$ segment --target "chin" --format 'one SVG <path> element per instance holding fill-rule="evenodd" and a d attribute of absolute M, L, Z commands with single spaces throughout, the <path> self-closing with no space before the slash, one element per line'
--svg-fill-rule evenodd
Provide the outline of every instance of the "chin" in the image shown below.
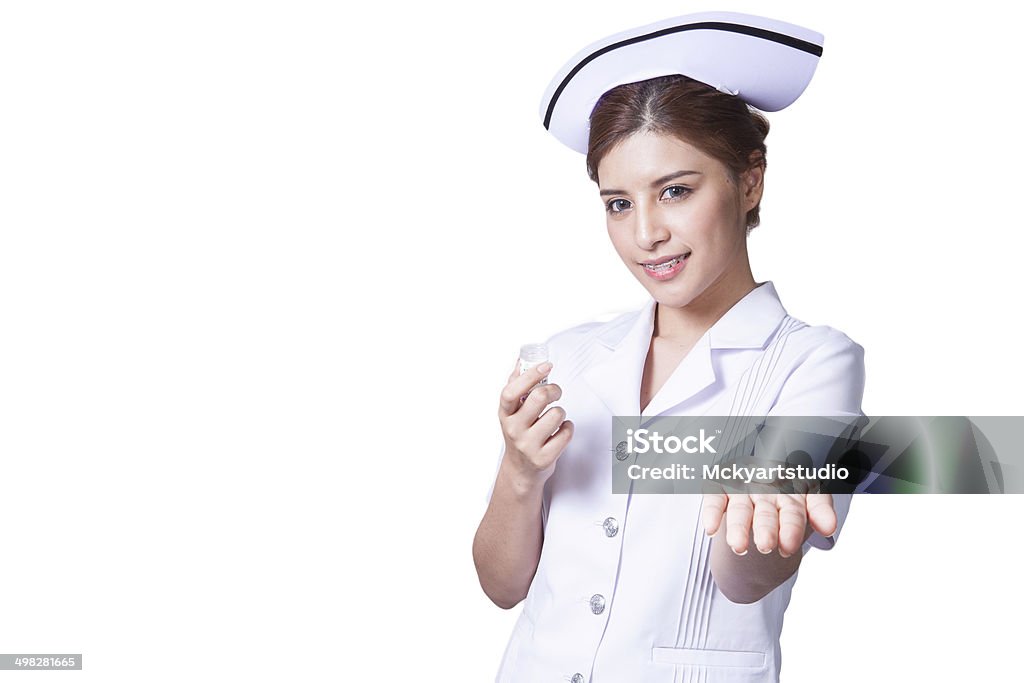
<path fill-rule="evenodd" d="M 687 286 L 676 288 L 663 286 L 647 287 L 648 291 L 652 297 L 661 305 L 672 308 L 683 308 L 690 304 L 700 292 L 695 292 L 692 287 Z"/>

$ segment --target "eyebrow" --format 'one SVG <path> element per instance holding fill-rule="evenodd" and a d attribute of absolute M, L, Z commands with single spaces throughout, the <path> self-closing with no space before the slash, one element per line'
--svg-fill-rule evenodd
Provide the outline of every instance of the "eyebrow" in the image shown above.
<path fill-rule="evenodd" d="M 656 189 L 660 185 L 671 180 L 688 175 L 700 175 L 700 172 L 691 170 L 681 170 L 661 177 L 653 181 L 650 185 L 652 189 Z M 605 189 L 600 191 L 600 196 L 619 194 L 628 194 L 625 190 L 615 189 Z"/>

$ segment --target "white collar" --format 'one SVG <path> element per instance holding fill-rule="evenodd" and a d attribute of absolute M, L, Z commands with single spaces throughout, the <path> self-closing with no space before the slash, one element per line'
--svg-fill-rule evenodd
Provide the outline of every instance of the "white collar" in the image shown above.
<path fill-rule="evenodd" d="M 657 415 L 690 398 L 714 382 L 716 377 L 711 357 L 712 349 L 763 348 L 787 315 L 771 280 L 757 286 L 731 307 L 699 339 L 644 411 L 644 415 Z M 608 350 L 604 358 L 598 358 L 584 373 L 585 379 L 615 415 L 639 415 L 639 392 L 643 370 L 652 337 L 656 301 L 652 297 L 638 312 L 602 329 L 597 338 Z"/>

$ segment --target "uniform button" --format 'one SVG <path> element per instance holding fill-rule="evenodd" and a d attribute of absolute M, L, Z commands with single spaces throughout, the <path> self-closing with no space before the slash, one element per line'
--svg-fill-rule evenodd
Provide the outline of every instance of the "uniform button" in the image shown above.
<path fill-rule="evenodd" d="M 580 673 L 575 673 L 571 679 L 571 683 L 585 683 L 585 677 Z"/>
<path fill-rule="evenodd" d="M 617 533 L 619 529 L 618 523 L 616 519 L 612 517 L 607 517 L 603 522 L 603 528 L 607 537 L 614 537 Z"/>
<path fill-rule="evenodd" d="M 592 612 L 596 615 L 601 614 L 605 608 L 605 600 L 603 596 L 599 594 L 595 594 L 590 599 L 590 607 Z"/>
<path fill-rule="evenodd" d="M 615 451 L 615 456 L 617 460 L 622 461 L 629 457 L 629 453 L 627 449 L 627 441 L 621 441 L 616 444 Z"/>

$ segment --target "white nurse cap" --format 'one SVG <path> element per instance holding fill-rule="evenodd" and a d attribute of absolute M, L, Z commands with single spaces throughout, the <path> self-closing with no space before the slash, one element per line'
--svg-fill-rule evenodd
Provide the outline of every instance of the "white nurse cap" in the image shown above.
<path fill-rule="evenodd" d="M 577 152 L 587 153 L 590 115 L 600 96 L 619 85 L 672 74 L 682 74 L 740 98 L 762 111 L 778 111 L 792 104 L 802 93 L 810 81 L 823 50 L 823 35 L 799 26 L 772 19 L 734 12 L 703 12 L 668 19 L 615 34 L 587 46 L 564 65 L 550 83 L 542 100 L 540 112 L 544 126 L 560 141 Z"/>

